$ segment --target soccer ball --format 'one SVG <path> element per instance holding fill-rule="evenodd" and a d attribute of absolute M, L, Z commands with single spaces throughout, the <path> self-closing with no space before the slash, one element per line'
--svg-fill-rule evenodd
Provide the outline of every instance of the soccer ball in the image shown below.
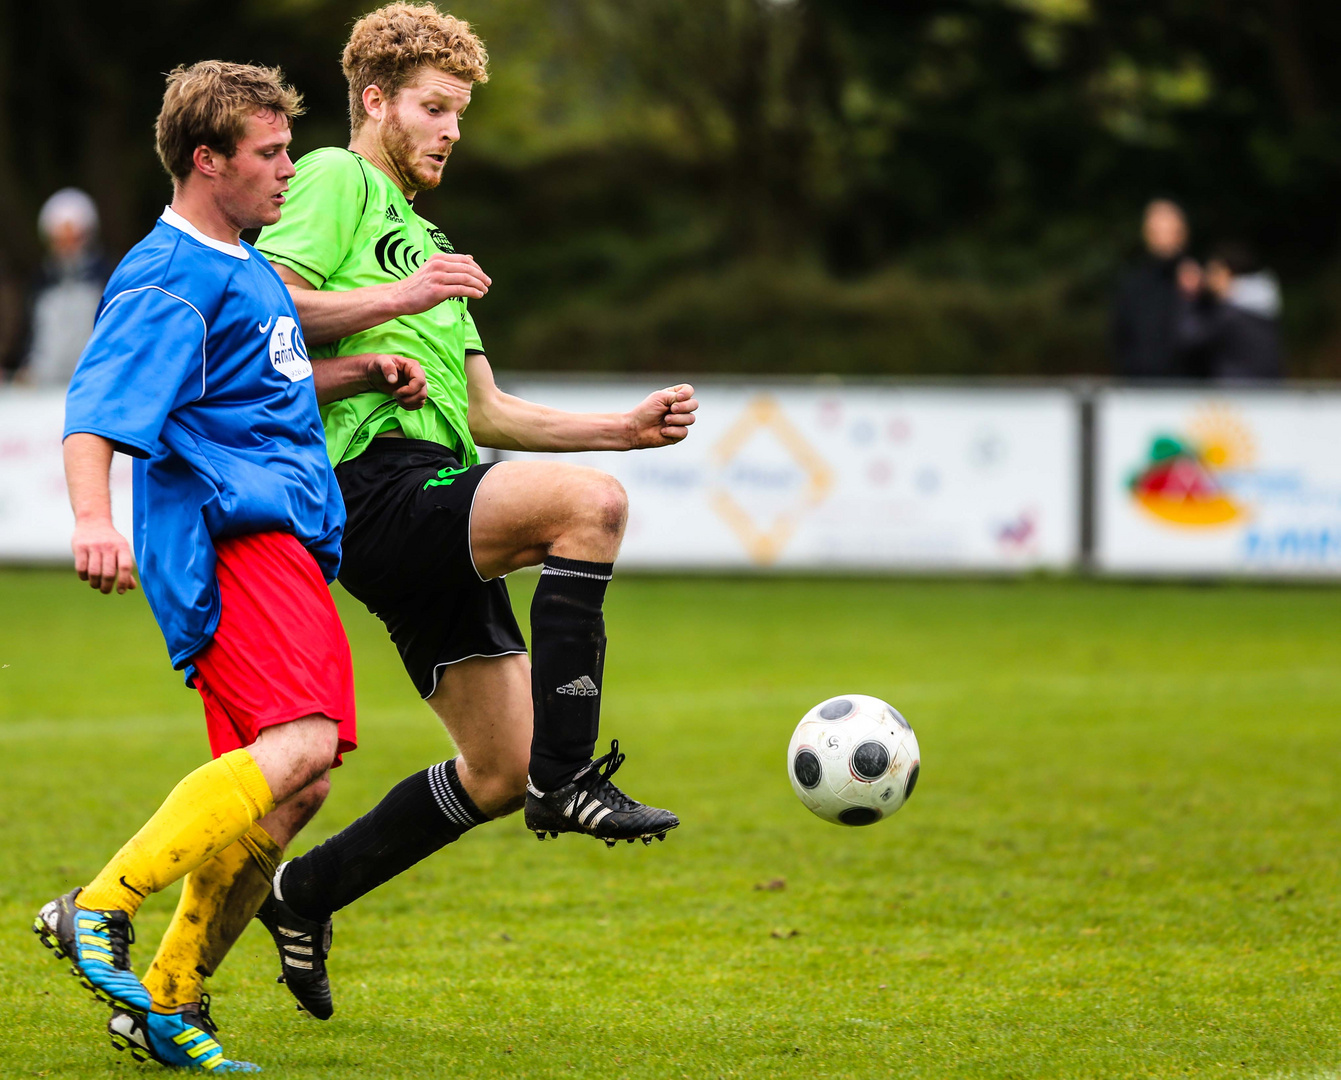
<path fill-rule="evenodd" d="M 920 753 L 917 740 L 907 720 L 888 703 L 870 696 L 850 694 L 828 699 L 809 711 L 796 727 L 788 751 L 788 769 L 793 789 L 803 804 L 819 817 L 836 824 L 856 826 L 870 825 L 896 812 L 913 793 L 920 772 Z"/>

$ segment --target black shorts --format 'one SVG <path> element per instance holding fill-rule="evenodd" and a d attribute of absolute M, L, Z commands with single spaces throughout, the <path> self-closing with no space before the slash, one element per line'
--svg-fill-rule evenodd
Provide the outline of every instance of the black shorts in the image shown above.
<path fill-rule="evenodd" d="M 524 653 L 527 649 L 502 579 L 482 580 L 475 567 L 470 545 L 470 517 L 476 490 L 491 464 L 462 468 L 454 452 L 434 442 L 401 438 L 376 438 L 363 453 L 335 468 L 347 511 L 339 582 L 384 622 L 421 697 L 433 694 L 443 668 L 462 659 Z"/>

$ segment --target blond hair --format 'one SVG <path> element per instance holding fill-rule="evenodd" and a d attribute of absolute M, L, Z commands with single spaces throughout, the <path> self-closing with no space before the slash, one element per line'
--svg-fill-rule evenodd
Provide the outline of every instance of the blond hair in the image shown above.
<path fill-rule="evenodd" d="M 369 13 L 356 22 L 342 56 L 343 70 L 348 80 L 351 129 L 356 133 L 368 117 L 362 101 L 363 90 L 375 84 L 389 101 L 403 88 L 410 83 L 420 68 L 427 66 L 472 82 L 486 83 L 488 57 L 483 43 L 472 31 L 468 22 L 440 12 L 433 4 L 412 4 L 396 1 Z"/>
<path fill-rule="evenodd" d="M 168 74 L 162 108 L 156 120 L 156 149 L 163 166 L 176 181 L 183 181 L 191 174 L 195 149 L 202 144 L 226 157 L 232 157 L 245 134 L 247 118 L 260 112 L 281 115 L 291 120 L 303 113 L 302 95 L 284 83 L 281 69 L 211 60 L 178 67 Z"/>

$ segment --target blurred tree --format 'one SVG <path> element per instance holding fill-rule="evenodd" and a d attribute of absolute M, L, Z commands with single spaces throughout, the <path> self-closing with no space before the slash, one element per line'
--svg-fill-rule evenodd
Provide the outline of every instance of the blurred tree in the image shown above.
<path fill-rule="evenodd" d="M 1328 60 L 1341 42 L 1341 8 L 1292 0 L 912 0 L 889 5 L 850 0 L 461 0 L 452 10 L 474 22 L 492 50 L 494 79 L 477 94 L 444 187 L 423 199 L 423 211 L 487 266 L 497 283 L 477 315 L 496 360 L 524 366 L 962 372 L 1101 370 L 1105 292 L 1117 265 L 1136 246 L 1139 209 L 1152 194 L 1169 194 L 1188 207 L 1197 245 L 1232 237 L 1253 243 L 1286 279 L 1286 326 L 1296 372 L 1341 374 L 1341 260 L 1341 222 L 1331 196 L 1341 169 L 1341 75 Z M 36 260 L 35 209 L 54 188 L 75 183 L 96 195 L 114 253 L 134 242 L 170 194 L 151 147 L 163 71 L 210 55 L 282 65 L 312 106 L 296 132 L 299 151 L 347 138 L 340 43 L 367 0 L 129 0 L 119 5 L 72 0 L 57 12 L 0 0 L 0 246 L 21 266 Z"/>

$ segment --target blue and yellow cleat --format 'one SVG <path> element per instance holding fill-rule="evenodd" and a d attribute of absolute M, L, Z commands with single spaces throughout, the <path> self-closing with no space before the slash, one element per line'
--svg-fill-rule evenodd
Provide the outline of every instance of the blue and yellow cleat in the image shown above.
<path fill-rule="evenodd" d="M 107 1027 L 114 1048 L 129 1051 L 138 1062 L 152 1060 L 167 1067 L 213 1073 L 257 1073 L 263 1071 L 257 1064 L 226 1059 L 216 1036 L 217 1028 L 210 1017 L 207 996 L 202 1002 L 185 1006 L 173 1013 L 138 1013 L 115 1007 Z"/>
<path fill-rule="evenodd" d="M 145 1011 L 152 1004 L 149 993 L 130 968 L 129 947 L 134 941 L 132 925 L 128 915 L 124 911 L 84 909 L 78 906 L 77 897 L 81 890 L 77 888 L 43 906 L 32 926 L 45 946 L 54 951 L 57 959 L 70 959 L 72 974 L 98 999 L 120 1008 Z"/>

